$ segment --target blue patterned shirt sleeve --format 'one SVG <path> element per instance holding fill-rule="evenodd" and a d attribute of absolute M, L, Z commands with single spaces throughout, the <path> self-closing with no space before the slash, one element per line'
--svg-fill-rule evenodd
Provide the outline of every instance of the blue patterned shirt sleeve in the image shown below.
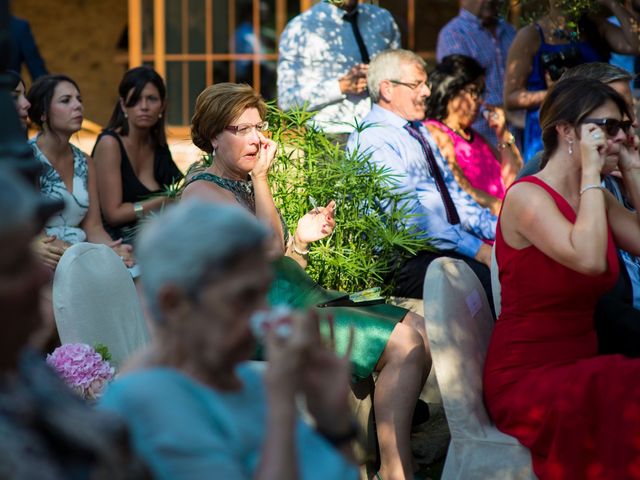
<path fill-rule="evenodd" d="M 386 167 L 397 176 L 398 190 L 406 194 L 406 205 L 414 216 L 410 223 L 437 249 L 443 251 L 453 251 L 472 258 L 476 255 L 484 240 L 494 240 L 497 218 L 460 188 L 447 164 L 438 150 L 426 129 L 421 126 L 421 132 L 431 146 L 459 215 L 462 223 L 452 226 L 447 220 L 443 202 L 434 180 L 429 173 L 422 149 L 418 141 L 412 138 L 404 128 L 406 120 L 374 104 L 372 111 L 365 119 L 366 127 L 360 132 L 354 132 L 349 139 L 348 147 L 350 151 L 358 150 L 362 154 L 370 155 L 373 162 Z"/>
<path fill-rule="evenodd" d="M 460 9 L 459 14 L 444 26 L 439 32 L 436 50 L 436 56 L 438 63 L 446 56 L 454 54 L 461 54 L 474 58 L 485 70 L 486 93 L 484 99 L 488 105 L 503 105 L 503 89 L 505 73 L 506 60 L 511 43 L 515 37 L 516 31 L 510 24 L 500 19 L 496 28 L 495 35 L 481 25 L 480 20 L 474 15 L 464 9 Z M 497 137 L 481 113 L 471 126 L 486 139 L 495 146 L 497 142 Z"/>
<path fill-rule="evenodd" d="M 350 132 L 354 128 L 345 128 L 345 124 L 354 125 L 354 119 L 360 121 L 369 112 L 371 104 L 368 95 L 345 95 L 340 91 L 339 79 L 348 73 L 351 68 L 362 61 L 351 25 L 342 18 L 345 12 L 339 8 L 324 2 L 320 2 L 290 21 L 282 33 L 279 44 L 278 77 L 278 105 L 284 110 L 306 105 L 308 110 L 317 112 L 315 120 L 327 132 Z M 373 5 L 363 4 L 358 6 L 358 24 L 370 57 L 383 50 L 400 47 L 400 32 L 391 15 L 388 11 Z"/>

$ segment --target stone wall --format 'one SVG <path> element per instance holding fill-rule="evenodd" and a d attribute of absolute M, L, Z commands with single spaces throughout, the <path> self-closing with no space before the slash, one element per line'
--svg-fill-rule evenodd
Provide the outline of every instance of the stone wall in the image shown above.
<path fill-rule="evenodd" d="M 28 20 L 41 53 L 50 72 L 67 74 L 79 84 L 85 105 L 85 117 L 102 125 L 108 120 L 117 98 L 117 86 L 126 68 L 126 51 L 118 51 L 117 45 L 127 22 L 127 0 L 13 0 L 10 5 L 14 14 Z M 22 71 L 25 81 L 30 85 L 30 79 L 26 71 Z"/>

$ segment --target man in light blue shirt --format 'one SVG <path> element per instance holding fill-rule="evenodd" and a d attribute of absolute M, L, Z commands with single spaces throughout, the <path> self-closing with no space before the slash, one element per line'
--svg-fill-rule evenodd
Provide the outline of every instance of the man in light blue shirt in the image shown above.
<path fill-rule="evenodd" d="M 311 111 L 316 111 L 315 122 L 328 134 L 347 134 L 354 130 L 355 121 L 361 121 L 371 108 L 371 103 L 366 91 L 367 85 L 366 79 L 369 59 L 382 50 L 400 47 L 400 35 L 397 25 L 388 11 L 372 4 L 358 4 L 357 0 L 335 0 L 320 2 L 290 21 L 282 33 L 279 44 L 278 79 L 278 105 L 284 110 L 305 105 Z"/>
<path fill-rule="evenodd" d="M 457 184 L 451 171 L 428 132 L 421 123 L 425 115 L 425 100 L 430 95 L 424 61 L 414 53 L 406 50 L 388 50 L 375 57 L 369 68 L 368 87 L 374 106 L 364 120 L 364 129 L 351 133 L 347 148 L 370 156 L 372 161 L 387 168 L 397 175 L 398 188 L 406 194 L 406 204 L 414 215 L 408 227 L 416 229 L 438 252 L 422 252 L 405 262 L 397 272 L 396 285 L 398 295 L 421 299 L 424 275 L 431 260 L 444 255 L 462 259 L 469 264 L 480 279 L 490 299 L 490 277 L 489 272 L 491 244 L 494 238 L 497 218 L 480 205 Z"/>

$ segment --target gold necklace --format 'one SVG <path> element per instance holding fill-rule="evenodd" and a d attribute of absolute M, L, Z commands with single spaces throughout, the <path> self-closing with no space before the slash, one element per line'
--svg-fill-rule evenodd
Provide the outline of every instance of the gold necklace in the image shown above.
<path fill-rule="evenodd" d="M 466 131 L 454 128 L 448 124 L 443 121 L 442 123 L 450 130 L 465 140 L 469 142 L 471 142 L 473 138 L 473 133 L 471 132 L 467 133 Z"/>

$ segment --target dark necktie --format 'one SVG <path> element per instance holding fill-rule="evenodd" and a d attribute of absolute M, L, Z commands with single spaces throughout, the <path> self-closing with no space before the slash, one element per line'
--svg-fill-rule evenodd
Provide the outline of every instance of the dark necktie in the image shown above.
<path fill-rule="evenodd" d="M 444 205 L 448 222 L 453 225 L 460 224 L 460 219 L 457 210 L 448 190 L 443 177 L 432 150 L 430 146 L 418 128 L 419 122 L 409 122 L 404 127 L 412 137 L 416 139 L 420 144 L 425 155 L 427 164 L 429 168 L 430 173 L 434 179 Z"/>
<path fill-rule="evenodd" d="M 358 46 L 362 60 L 362 63 L 367 64 L 370 62 L 370 58 L 360 31 L 359 29 L 357 20 L 358 16 L 358 10 L 354 9 L 353 11 L 348 13 L 344 14 L 343 18 L 346 22 L 350 23 Z"/>

